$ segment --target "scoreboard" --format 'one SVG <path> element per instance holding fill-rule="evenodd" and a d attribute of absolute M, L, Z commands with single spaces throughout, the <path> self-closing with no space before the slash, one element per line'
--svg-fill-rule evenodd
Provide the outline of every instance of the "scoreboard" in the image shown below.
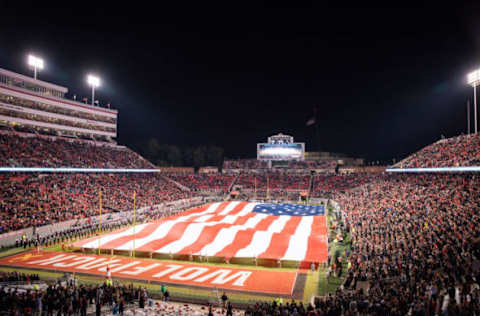
<path fill-rule="evenodd" d="M 260 160 L 304 160 L 304 143 L 280 144 L 275 144 L 261 143 L 257 145 L 257 159 Z"/>
<path fill-rule="evenodd" d="M 287 161 L 291 160 L 298 161 L 304 161 L 305 143 L 293 143 L 293 137 L 287 135 L 279 134 L 278 135 L 272 136 L 268 138 L 268 143 L 257 143 L 257 160 L 266 161 Z"/>

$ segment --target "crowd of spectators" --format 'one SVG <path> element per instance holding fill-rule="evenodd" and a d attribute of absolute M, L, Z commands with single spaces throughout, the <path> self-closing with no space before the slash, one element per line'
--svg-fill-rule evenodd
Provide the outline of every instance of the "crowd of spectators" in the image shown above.
<path fill-rule="evenodd" d="M 311 175 L 301 174 L 291 174 L 279 171 L 273 172 L 241 173 L 233 186 L 240 189 L 238 199 L 272 200 L 281 202 L 290 201 L 298 201 L 301 194 L 308 195 L 311 181 Z"/>
<path fill-rule="evenodd" d="M 319 315 L 315 313 L 315 309 L 313 305 L 309 304 L 306 306 L 301 302 L 296 302 L 293 300 L 290 302 L 285 302 L 284 304 L 282 299 L 275 299 L 270 303 L 264 302 L 262 303 L 258 302 L 253 305 L 248 307 L 245 311 L 245 316 L 271 316 L 269 315 L 278 316 L 289 315 L 302 316 Z"/>
<path fill-rule="evenodd" d="M 480 230 L 480 178 L 474 175 L 444 174 L 439 175 L 400 175 L 378 176 L 366 184 L 349 191 L 336 193 L 334 198 L 341 206 L 345 216 L 346 229 L 352 233 L 351 253 L 348 257 L 349 267 L 344 285 L 334 294 L 318 300 L 319 315 L 344 314 L 405 315 L 475 315 L 480 313 Z"/>
<path fill-rule="evenodd" d="M 216 191 L 227 192 L 230 186 L 235 178 L 235 176 L 230 174 L 210 173 L 169 173 L 165 175 L 169 177 L 169 178 L 194 191 Z"/>
<path fill-rule="evenodd" d="M 313 169 L 332 170 L 337 166 L 337 161 L 332 159 L 326 159 L 324 160 L 316 160 L 294 161 L 287 161 L 286 164 L 282 165 L 281 168 L 285 169 Z M 223 169 L 227 170 L 232 169 L 250 170 L 267 169 L 269 164 L 265 161 L 260 161 L 256 159 L 239 159 L 237 160 L 225 160 L 224 162 Z"/>
<path fill-rule="evenodd" d="M 57 138 L 40 135 L 23 135 L 19 133 L 10 133 L 2 132 L 0 135 L 0 159 L 2 167 L 54 167 L 91 168 L 155 168 L 152 164 L 128 148 L 105 143 L 95 144 L 91 142 L 55 137 Z"/>
<path fill-rule="evenodd" d="M 463 135 L 446 139 L 442 139 L 430 145 L 411 155 L 394 165 L 395 168 L 415 168 L 438 167 L 448 167 L 471 166 L 480 166 L 480 134 L 474 134 L 470 135 Z"/>
<path fill-rule="evenodd" d="M 38 247 L 46 247 L 61 244 L 63 249 L 68 246 L 68 242 L 89 237 L 98 233 L 100 228 L 103 233 L 104 232 L 111 231 L 122 227 L 131 224 L 131 220 L 126 218 L 120 220 L 112 221 L 106 216 L 101 226 L 99 227 L 97 220 L 89 221 L 82 224 L 76 224 L 59 231 L 51 232 L 48 231 L 40 233 L 36 232 L 31 236 L 23 235 L 16 240 L 15 247 L 21 247 L 25 249 L 35 248 L 36 249 L 41 249 Z M 143 218 L 139 218 L 138 223 L 142 222 Z"/>
<path fill-rule="evenodd" d="M 236 185 L 242 186 L 242 189 L 247 189 L 254 190 L 255 188 L 259 191 L 263 191 L 267 190 L 267 186 L 269 191 L 308 191 L 311 179 L 311 175 L 299 174 L 291 174 L 283 172 L 263 172 L 261 173 L 242 173 L 237 180 L 235 184 Z"/>
<path fill-rule="evenodd" d="M 139 308 L 132 309 L 126 312 L 125 315 L 146 316 L 152 315 L 173 316 L 213 316 L 228 315 L 237 316 L 244 315 L 244 312 L 240 310 L 232 308 L 228 314 L 226 309 L 222 307 L 215 307 L 211 305 L 206 306 L 204 305 L 189 304 L 170 302 L 157 301 L 151 306 L 147 306 L 143 309 Z"/>
<path fill-rule="evenodd" d="M 242 172 L 234 183 L 245 190 L 274 199 L 288 197 L 288 193 L 309 192 L 312 184 L 312 196 L 327 197 L 339 203 L 344 220 L 345 230 L 351 234 L 351 251 L 346 256 L 348 264 L 344 283 L 334 294 L 317 299 L 315 306 L 295 303 L 260 303 L 246 310 L 245 315 L 408 315 L 480 315 L 480 176 L 472 174 L 401 174 L 363 173 L 347 175 L 317 175 L 265 171 L 258 172 Z M 234 175 L 173 173 L 165 175 L 192 190 L 187 192 L 160 174 L 16 174 L 0 174 L 0 233 L 50 224 L 72 219 L 82 219 L 97 214 L 101 191 L 104 213 L 130 210 L 133 205 L 133 194 L 135 190 L 137 207 L 152 205 L 191 197 L 196 191 L 211 190 L 227 191 L 235 177 Z M 130 167 L 147 167 L 151 165 L 129 150 L 39 137 L 22 137 L 0 134 L 0 158 L 9 166 Z M 46 291 L 24 292 L 0 291 L 0 309 L 11 313 L 28 314 L 40 310 L 82 313 L 82 309 L 95 301 L 95 306 L 123 304 L 137 300 L 145 302 L 142 290 L 131 287 L 92 287 L 68 285 L 49 286 Z M 399 163 L 396 167 L 429 167 L 474 165 L 479 163 L 480 136 L 476 135 L 444 139 L 421 150 Z M 19 240 L 17 246 L 28 247 L 63 242 L 93 234 L 97 228 L 96 223 L 88 222 L 61 232 Z M 255 160 L 225 161 L 225 169 L 262 169 L 264 164 Z M 105 229 L 113 229 L 129 223 L 127 218 L 119 222 L 105 224 Z M 154 219 L 162 214 L 151 206 L 144 219 Z M 168 314 L 176 313 L 170 306 L 157 305 L 156 310 Z M 22 275 L 0 274 L 0 280 L 21 279 Z"/>
<path fill-rule="evenodd" d="M 25 234 L 19 237 L 15 243 L 15 247 L 22 247 L 25 249 L 41 247 L 47 247 L 60 244 L 64 247 L 68 247 L 70 242 L 80 239 L 87 238 L 99 233 L 99 228 L 101 233 L 120 229 L 120 228 L 133 224 L 133 216 L 131 211 L 122 216 L 114 217 L 109 214 L 102 216 L 102 221 L 99 225 L 99 218 L 96 216 L 83 221 L 79 220 L 59 230 L 58 229 L 50 231 L 48 230 L 40 232 L 36 229 L 31 236 Z M 135 216 L 135 221 L 137 225 L 146 222 L 150 222 L 181 213 L 185 210 L 180 207 L 169 208 L 167 207 L 153 206 L 140 213 L 138 211 Z"/>
<path fill-rule="evenodd" d="M 239 159 L 235 160 L 224 160 L 223 169 L 239 169 L 243 170 L 252 169 L 265 169 L 269 166 L 268 165 L 266 161 L 260 161 L 256 159 Z"/>
<path fill-rule="evenodd" d="M 28 290 L 5 287 L 0 290 L 0 313 L 7 315 L 79 315 L 84 316 L 94 314 L 98 316 L 114 310 L 116 314 L 123 315 L 128 305 L 138 304 L 143 309 L 148 299 L 148 293 L 145 288 L 135 287 L 131 284 L 127 286 L 123 285 L 107 286 L 106 284 L 100 285 L 76 285 L 72 282 L 64 282 L 65 284 L 60 283 L 52 285 L 50 285 L 44 290 Z"/>
<path fill-rule="evenodd" d="M 315 175 L 313 179 L 313 184 L 311 196 L 313 197 L 332 198 L 335 193 L 348 191 L 354 189 L 372 181 L 376 179 L 377 175 L 373 173 L 353 173 L 345 175 L 329 174 L 323 174 Z"/>
<path fill-rule="evenodd" d="M 0 315 L 78 315 L 82 316 L 91 315 L 138 315 L 190 316 L 225 315 L 238 316 L 246 314 L 242 311 L 234 308 L 229 302 L 224 306 L 215 307 L 209 304 L 203 305 L 169 302 L 168 299 L 156 300 L 152 298 L 145 287 L 137 287 L 132 285 L 111 284 L 106 282 L 102 285 L 79 285 L 73 279 L 47 284 L 41 287 L 32 288 L 17 287 L 11 282 L 22 281 L 29 282 L 33 280 L 38 281 L 38 275 L 13 274 L 11 273 L 8 280 L 0 285 Z"/>
<path fill-rule="evenodd" d="M 66 173 L 44 174 L 0 174 L 0 233 L 11 231 L 33 226 L 42 226 L 68 220 L 88 217 L 98 213 L 99 203 L 99 192 L 102 192 L 102 212 L 106 213 L 130 210 L 133 206 L 133 192 L 136 191 L 136 207 L 150 206 L 162 203 L 191 197 L 192 193 L 181 189 L 176 185 L 158 174 L 78 174 Z"/>
<path fill-rule="evenodd" d="M 480 312 L 480 251 L 479 247 L 480 237 L 480 177 L 469 174 L 405 175 L 362 175 L 331 176 L 315 183 L 324 185 L 324 190 L 329 191 L 333 199 L 338 202 L 344 213 L 346 230 L 351 232 L 351 252 L 347 257 L 349 265 L 344 283 L 334 295 L 328 295 L 317 300 L 315 306 L 306 307 L 296 304 L 259 304 L 246 310 L 246 315 L 337 315 L 341 314 L 406 315 L 468 315 Z M 280 183 L 276 187 L 287 187 L 283 182 L 284 177 L 291 176 L 277 174 L 272 183 Z M 295 179 L 302 184 L 301 178 Z"/>
<path fill-rule="evenodd" d="M 21 273 L 14 271 L 12 272 L 0 272 L 0 283 L 17 282 L 28 282 L 41 280 L 40 279 L 38 274 L 29 274 Z"/>
<path fill-rule="evenodd" d="M 314 160 L 294 161 L 290 161 L 288 164 L 288 168 L 291 169 L 321 169 L 326 171 L 335 169 L 336 165 L 337 165 L 337 161 L 332 159 L 328 159 L 324 160 Z"/>

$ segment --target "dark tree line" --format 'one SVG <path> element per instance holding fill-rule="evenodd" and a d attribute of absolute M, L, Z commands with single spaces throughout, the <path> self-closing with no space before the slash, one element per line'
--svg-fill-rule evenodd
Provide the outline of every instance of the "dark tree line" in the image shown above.
<path fill-rule="evenodd" d="M 174 145 L 164 144 L 160 144 L 157 139 L 151 138 L 141 145 L 140 151 L 144 157 L 158 166 L 182 166 L 193 167 L 197 169 L 204 166 L 213 166 L 218 167 L 220 171 L 223 165 L 224 153 L 224 149 L 220 147 L 211 145 L 189 146 L 181 147 Z"/>

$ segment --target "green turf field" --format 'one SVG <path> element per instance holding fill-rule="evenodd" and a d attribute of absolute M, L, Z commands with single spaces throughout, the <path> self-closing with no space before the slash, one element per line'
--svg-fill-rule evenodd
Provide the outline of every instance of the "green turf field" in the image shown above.
<path fill-rule="evenodd" d="M 344 278 L 331 277 L 328 283 L 326 278 L 327 268 L 322 266 L 314 273 L 308 272 L 302 300 L 301 301 L 305 303 L 309 303 L 313 295 L 324 295 L 327 293 L 334 293 L 339 286 L 343 283 Z M 188 300 L 193 298 L 205 301 L 216 301 L 216 292 L 210 289 L 201 289 L 188 287 L 168 285 L 172 298 L 184 299 Z M 273 297 L 254 294 L 226 292 L 232 302 L 243 305 L 259 301 L 272 301 Z M 39 274 L 41 279 L 50 280 L 52 281 L 63 276 L 63 272 L 58 273 L 54 272 L 33 270 L 22 268 L 0 267 L 0 271 L 14 271 Z M 350 235 L 346 235 L 344 244 L 329 243 L 329 252 L 333 259 L 334 253 L 339 253 L 344 257 L 344 251 L 348 246 Z M 102 284 L 105 278 L 87 275 L 76 275 L 80 284 Z M 154 294 L 160 294 L 160 285 L 143 282 L 136 282 L 122 281 L 120 282 L 128 284 L 132 283 L 138 286 L 146 286 L 149 291 Z M 0 257 L 4 257 L 31 250 L 31 248 L 11 248 L 6 250 L 0 251 Z M 195 262 L 195 264 L 203 265 L 224 266 L 241 268 L 246 266 L 244 265 L 206 262 Z M 259 266 L 250 266 L 249 264 L 248 269 L 288 271 L 297 271 L 293 268 L 274 268 Z M 51 251 L 62 251 L 61 243 L 42 250 Z M 333 220 L 331 210 L 327 209 L 328 228 Z M 169 260 L 154 259 L 161 261 L 173 261 Z M 346 262 L 344 266 L 346 272 Z M 329 231 L 328 234 L 334 233 Z"/>

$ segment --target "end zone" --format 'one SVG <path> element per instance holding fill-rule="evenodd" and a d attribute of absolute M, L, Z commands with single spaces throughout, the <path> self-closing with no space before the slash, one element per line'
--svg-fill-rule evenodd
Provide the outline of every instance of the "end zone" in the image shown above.
<path fill-rule="evenodd" d="M 0 259 L 0 266 L 14 266 L 35 269 L 71 272 L 101 276 L 105 276 L 107 265 L 110 269 L 112 277 L 118 278 L 139 280 L 178 285 L 185 285 L 206 288 L 217 288 L 237 291 L 254 292 L 265 294 L 292 295 L 297 278 L 297 272 L 291 271 L 274 271 L 243 268 L 230 268 L 226 266 L 202 265 L 171 261 L 163 261 L 147 259 L 136 259 L 125 257 L 112 257 L 82 254 L 44 251 L 32 251 Z"/>

